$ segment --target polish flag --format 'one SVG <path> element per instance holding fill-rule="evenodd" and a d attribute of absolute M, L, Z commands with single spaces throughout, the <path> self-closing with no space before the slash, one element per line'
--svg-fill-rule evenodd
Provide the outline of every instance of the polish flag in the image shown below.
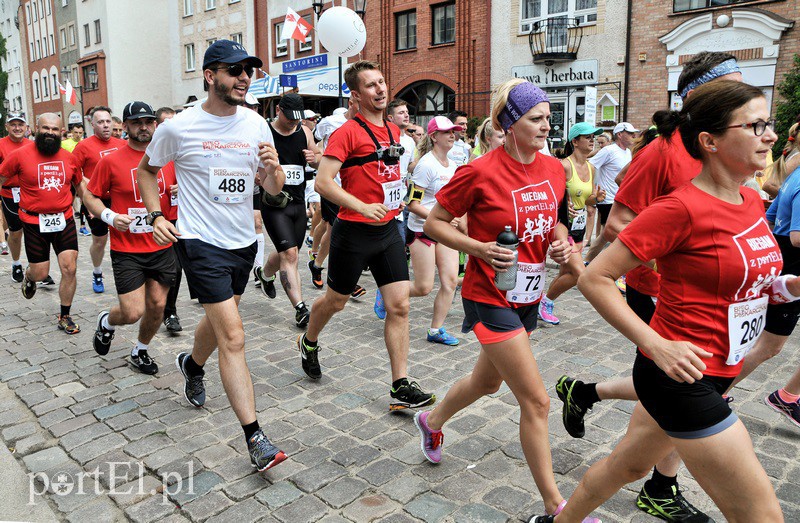
<path fill-rule="evenodd" d="M 287 6 L 287 12 L 281 35 L 281 41 L 291 39 L 295 39 L 301 42 L 305 42 L 307 35 L 312 31 L 313 27 L 295 11 Z"/>
<path fill-rule="evenodd" d="M 66 88 L 58 82 L 59 91 L 60 91 L 71 105 L 77 105 L 78 101 L 77 98 L 77 94 L 73 88 L 69 80 L 66 80 Z"/>

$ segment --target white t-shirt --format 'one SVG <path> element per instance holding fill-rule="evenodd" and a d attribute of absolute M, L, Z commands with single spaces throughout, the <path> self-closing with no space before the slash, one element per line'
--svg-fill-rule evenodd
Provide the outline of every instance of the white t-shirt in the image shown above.
<path fill-rule="evenodd" d="M 422 206 L 429 210 L 432 210 L 436 202 L 435 194 L 440 190 L 449 182 L 458 167 L 453 161 L 448 158 L 449 165 L 446 167 L 442 165 L 432 152 L 427 152 L 418 162 L 413 172 L 411 179 L 415 186 L 425 188 L 424 196 L 420 202 Z M 408 228 L 415 232 L 422 232 L 425 220 L 413 213 L 409 213 Z"/>
<path fill-rule="evenodd" d="M 403 193 L 402 198 L 405 199 L 407 193 L 409 173 L 408 172 L 408 167 L 413 158 L 416 144 L 412 138 L 401 131 L 400 141 L 399 140 L 404 149 L 404 153 L 400 159 L 400 167 Z M 402 212 L 397 215 L 396 219 L 403 222 L 403 214 Z"/>
<path fill-rule="evenodd" d="M 209 114 L 199 104 L 182 112 L 158 127 L 146 151 L 152 167 L 161 167 L 174 160 L 178 186 L 178 216 L 177 227 L 183 239 L 198 239 L 224 249 L 240 249 L 257 241 L 252 214 L 252 200 L 255 175 L 259 167 L 258 146 L 260 142 L 274 143 L 271 132 L 265 120 L 252 110 L 239 107 L 235 115 L 222 117 Z"/>
<path fill-rule="evenodd" d="M 454 145 L 448 153 L 448 159 L 455 163 L 457 167 L 468 163 L 471 152 L 471 148 L 462 138 L 454 142 Z"/>
<path fill-rule="evenodd" d="M 598 183 L 606 192 L 605 200 L 601 204 L 612 205 L 619 186 L 614 182 L 620 171 L 631 161 L 631 153 L 630 149 L 623 149 L 614 143 L 600 150 L 596 155 L 588 160 L 595 167 Z"/>
<path fill-rule="evenodd" d="M 347 121 L 347 118 L 342 114 L 334 114 L 322 119 L 317 125 L 314 132 L 315 139 L 322 141 L 322 146 L 323 156 L 331 135 Z M 333 180 L 341 187 L 341 179 L 338 172 Z"/>

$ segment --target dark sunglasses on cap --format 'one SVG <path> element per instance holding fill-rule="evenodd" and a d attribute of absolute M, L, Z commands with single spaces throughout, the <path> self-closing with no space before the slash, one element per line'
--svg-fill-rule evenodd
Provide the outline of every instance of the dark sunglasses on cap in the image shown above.
<path fill-rule="evenodd" d="M 235 77 L 239 77 L 244 70 L 248 77 L 252 77 L 255 69 L 252 65 L 244 66 L 241 64 L 237 63 L 224 66 L 214 68 L 212 69 L 216 71 L 221 70 L 225 70 L 230 76 Z"/>

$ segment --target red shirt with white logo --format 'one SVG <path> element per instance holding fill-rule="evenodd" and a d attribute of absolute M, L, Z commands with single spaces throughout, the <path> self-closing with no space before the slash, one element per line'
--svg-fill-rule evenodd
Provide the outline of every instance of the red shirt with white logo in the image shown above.
<path fill-rule="evenodd" d="M 518 282 L 525 283 L 522 290 L 537 291 L 532 302 L 511 301 L 509 293 L 497 289 L 494 283 L 495 272 L 489 264 L 478 258 L 471 258 L 463 281 L 462 296 L 473 301 L 503 307 L 515 307 L 537 303 L 545 286 L 544 275 L 544 263 L 558 220 L 558 211 L 565 194 L 566 182 L 562 165 L 556 158 L 539 153 L 532 163 L 523 165 L 508 155 L 504 148 L 500 147 L 457 169 L 455 175 L 436 195 L 437 202 L 453 216 L 468 215 L 470 237 L 481 242 L 496 242 L 498 234 L 509 224 L 520 240 L 518 247 Z M 522 280 L 526 274 L 539 280 Z"/>
<path fill-rule="evenodd" d="M 83 175 L 88 181 L 92 178 L 94 170 L 102 157 L 112 153 L 127 146 L 127 142 L 121 139 L 112 136 L 108 141 L 103 141 L 94 135 L 79 142 L 73 150 L 77 166 L 83 171 Z"/>
<path fill-rule="evenodd" d="M 34 146 L 34 142 L 24 138 L 18 142 L 11 141 L 10 135 L 0 139 L 0 163 L 4 161 L 11 153 L 25 146 Z M 0 191 L 0 197 L 13 198 L 12 187 L 17 187 L 5 183 Z"/>
<path fill-rule="evenodd" d="M 137 168 L 145 152 L 135 150 L 126 144 L 123 148 L 102 158 L 98 163 L 87 188 L 93 195 L 99 197 L 110 193 L 111 210 L 117 213 L 129 215 L 132 221 L 128 231 L 122 232 L 113 227 L 109 227 L 111 236 L 111 250 L 116 252 L 135 253 L 151 253 L 171 247 L 158 245 L 153 239 L 151 226 L 147 225 L 145 220 L 147 213 L 137 182 Z M 157 177 L 162 212 L 170 206 L 170 198 L 167 181 L 161 169 Z"/>
<path fill-rule="evenodd" d="M 397 192 L 401 183 L 400 164 L 388 165 L 379 160 L 363 164 L 340 169 L 340 175 L 343 189 L 366 204 L 383 203 L 390 209 L 380 222 L 387 222 L 399 214 L 399 200 L 405 192 Z M 366 156 L 376 152 L 375 144 L 368 134 L 355 119 L 350 119 L 332 134 L 323 155 L 332 157 L 344 163 L 349 158 Z M 367 124 L 381 146 L 388 148 L 390 144 L 387 128 L 391 131 L 394 142 L 399 146 L 400 130 L 395 124 L 387 122 L 385 127 L 378 127 L 367 121 L 362 115 L 358 116 Z M 350 221 L 376 223 L 355 211 L 342 206 L 338 215 L 339 219 Z M 394 194 L 399 196 L 398 202 L 393 199 Z M 396 203 L 397 207 L 391 209 Z"/>
<path fill-rule="evenodd" d="M 73 197 L 70 186 L 79 184 L 82 179 L 81 171 L 75 167 L 73 155 L 61 147 L 56 154 L 51 156 L 43 156 L 34 145 L 33 147 L 23 147 L 12 153 L 0 164 L 0 176 L 8 179 L 7 183 L 12 187 L 20 187 L 20 210 L 26 210 L 38 214 L 64 213 L 66 220 L 73 216 L 72 206 Z M 38 217 L 21 211 L 19 215 L 22 222 L 35 225 L 39 223 Z"/>
<path fill-rule="evenodd" d="M 725 364 L 732 347 L 754 339 L 750 325 L 745 326 L 738 315 L 762 296 L 781 272 L 783 264 L 780 250 L 765 219 L 763 204 L 757 193 L 746 188 L 739 189 L 744 203 L 734 205 L 707 194 L 688 182 L 650 205 L 620 233 L 619 238 L 642 262 L 656 259 L 661 277 L 656 310 L 649 325 L 664 338 L 675 341 L 688 341 L 714 355 L 703 362 L 708 366 L 704 374 L 725 377 L 734 377 L 739 374 L 743 358 L 733 365 Z M 763 320 L 754 317 L 747 321 L 760 332 L 763 328 Z M 762 300 L 765 313 L 766 299 Z M 746 304 L 741 307 L 731 304 Z"/>
<path fill-rule="evenodd" d="M 614 200 L 624 205 L 638 215 L 658 197 L 669 194 L 698 175 L 702 167 L 701 162 L 691 157 L 685 148 L 679 132 L 677 130 L 668 142 L 660 136 L 633 157 L 625 177 Z M 626 283 L 639 292 L 651 296 L 656 296 L 659 288 L 659 274 L 647 266 L 640 266 L 626 273 Z"/>

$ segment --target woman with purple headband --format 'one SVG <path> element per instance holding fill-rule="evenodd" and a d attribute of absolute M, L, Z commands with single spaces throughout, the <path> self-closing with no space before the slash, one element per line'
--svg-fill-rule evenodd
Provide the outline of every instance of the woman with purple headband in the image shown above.
<path fill-rule="evenodd" d="M 543 499 L 545 511 L 550 514 L 560 513 L 566 503 L 555 482 L 548 433 L 548 417 L 550 401 L 528 338 L 536 326 L 538 307 L 545 284 L 547 251 L 557 263 L 565 263 L 572 252 L 568 237 L 563 168 L 558 160 L 540 153 L 550 130 L 550 105 L 546 93 L 529 82 L 516 78 L 500 86 L 493 95 L 492 127 L 504 130 L 505 144 L 458 169 L 450 182 L 437 193 L 435 204 L 424 225 L 425 234 L 451 248 L 470 255 L 462 288 L 465 316 L 462 332 L 473 331 L 481 345 L 477 361 L 470 375 L 458 381 L 435 410 L 417 413 L 415 423 L 421 433 L 421 447 L 426 459 L 433 463 L 440 463 L 443 443 L 442 427 L 448 419 L 484 396 L 495 393 L 505 381 L 520 405 L 520 442 L 534 480 Z M 515 287 L 509 291 L 499 290 L 494 282 L 495 276 L 514 265 L 515 252 L 497 245 L 497 236 L 508 225 L 518 238 Z M 453 219 L 466 214 L 470 223 L 466 234 L 451 226 Z"/>

